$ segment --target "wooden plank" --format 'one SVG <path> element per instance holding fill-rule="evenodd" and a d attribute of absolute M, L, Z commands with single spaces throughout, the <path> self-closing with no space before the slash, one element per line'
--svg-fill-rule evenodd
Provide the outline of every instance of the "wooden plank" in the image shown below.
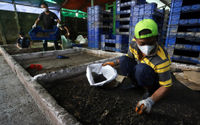
<path fill-rule="evenodd" d="M 188 80 L 189 79 L 184 78 L 184 73 L 182 72 L 178 73 L 173 73 L 177 80 L 181 82 L 179 83 L 181 83 L 190 89 L 196 91 L 200 91 L 200 85 L 197 84 Z"/>

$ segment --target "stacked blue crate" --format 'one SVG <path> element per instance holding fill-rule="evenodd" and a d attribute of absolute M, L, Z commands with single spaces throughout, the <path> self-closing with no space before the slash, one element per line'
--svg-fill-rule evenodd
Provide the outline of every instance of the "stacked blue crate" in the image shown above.
<path fill-rule="evenodd" d="M 144 19 L 152 19 L 156 21 L 158 25 L 159 33 L 163 33 L 162 32 L 162 28 L 164 19 L 164 10 L 161 10 L 157 9 L 157 4 L 155 3 L 149 3 L 151 4 L 146 4 L 138 5 L 134 6 L 131 10 L 130 29 L 129 27 L 129 40 L 130 42 L 133 38 L 134 34 L 134 29 L 136 24 L 140 21 Z M 159 35 L 162 36 L 161 34 Z"/>
<path fill-rule="evenodd" d="M 106 35 L 101 35 L 101 48 L 102 50 L 113 51 L 125 53 L 127 53 L 128 49 L 128 36 L 124 35 L 110 35 L 112 36 Z"/>
<path fill-rule="evenodd" d="M 198 13 L 200 12 L 200 1 L 191 0 L 189 3 L 189 1 L 181 0 L 172 0 L 171 8 L 168 26 L 166 42 L 165 47 L 167 48 L 168 52 L 171 57 L 173 61 L 186 62 L 197 64 L 200 64 L 200 42 L 199 44 L 200 36 L 199 38 L 200 32 L 200 15 L 199 17 L 197 13 Z"/>
<path fill-rule="evenodd" d="M 102 32 L 101 23 L 102 8 L 99 6 L 95 6 L 93 7 L 88 7 L 88 47 L 90 48 L 99 49 L 100 47 L 100 36 Z"/>
<path fill-rule="evenodd" d="M 116 34 L 123 35 L 128 35 L 129 37 L 129 31 L 130 21 L 129 23 L 130 19 L 131 13 L 131 8 L 133 8 L 133 6 L 141 4 L 145 4 L 146 0 L 128 0 L 130 1 L 126 0 L 116 0 L 116 18 L 117 16 L 116 23 Z"/>

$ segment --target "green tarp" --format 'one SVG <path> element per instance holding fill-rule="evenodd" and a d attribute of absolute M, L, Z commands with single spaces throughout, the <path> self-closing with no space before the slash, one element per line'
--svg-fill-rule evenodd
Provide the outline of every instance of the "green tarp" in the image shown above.
<path fill-rule="evenodd" d="M 79 10 L 73 10 L 62 8 L 61 10 L 61 14 L 63 21 L 65 18 L 63 17 L 70 17 L 83 18 L 87 18 L 87 13 L 84 12 Z"/>

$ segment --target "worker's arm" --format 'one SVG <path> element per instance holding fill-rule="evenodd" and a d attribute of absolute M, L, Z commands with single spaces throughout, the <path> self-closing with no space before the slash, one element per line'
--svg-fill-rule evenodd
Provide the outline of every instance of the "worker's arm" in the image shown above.
<path fill-rule="evenodd" d="M 145 110 L 148 114 L 149 112 L 150 114 L 151 108 L 155 102 L 159 101 L 161 98 L 165 96 L 168 91 L 169 91 L 170 87 L 161 86 L 161 87 L 156 90 L 152 95 L 153 96 L 149 97 L 146 99 L 139 101 L 136 106 L 136 109 L 135 109 L 138 114 L 142 114 Z"/>
<path fill-rule="evenodd" d="M 34 24 L 38 25 L 37 24 L 39 23 L 40 19 L 38 18 L 37 18 Z"/>
<path fill-rule="evenodd" d="M 115 59 L 117 60 L 110 62 L 106 62 L 102 64 L 104 66 L 109 65 L 113 67 L 119 65 L 120 60 L 119 59 Z"/>
<path fill-rule="evenodd" d="M 71 35 L 70 34 L 68 29 L 65 25 L 64 28 L 67 32 L 67 36 Z"/>
<path fill-rule="evenodd" d="M 40 20 L 40 18 L 37 18 L 33 26 L 31 27 L 34 28 L 35 28 L 39 22 Z"/>
<path fill-rule="evenodd" d="M 16 46 L 18 49 L 22 49 L 19 45 L 19 43 L 17 43 Z"/>
<path fill-rule="evenodd" d="M 169 90 L 171 87 L 168 87 L 162 86 L 156 90 L 152 95 L 151 97 L 154 102 L 155 102 L 159 101 L 162 97 L 166 95 L 166 94 Z"/>
<path fill-rule="evenodd" d="M 60 24 L 62 22 L 58 19 L 56 19 L 56 22 Z"/>

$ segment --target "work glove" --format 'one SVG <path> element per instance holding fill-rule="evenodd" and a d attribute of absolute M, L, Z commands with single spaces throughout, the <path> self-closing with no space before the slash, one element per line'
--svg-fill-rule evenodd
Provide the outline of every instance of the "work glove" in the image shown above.
<path fill-rule="evenodd" d="M 135 111 L 137 112 L 135 113 L 141 114 L 145 111 L 148 113 L 150 113 L 152 105 L 154 104 L 154 101 L 150 98 L 152 97 L 148 97 L 147 99 L 142 100 L 137 103 Z"/>
<path fill-rule="evenodd" d="M 57 26 L 58 28 L 61 27 L 61 24 L 57 23 Z"/>
<path fill-rule="evenodd" d="M 35 24 L 31 27 L 34 28 L 38 26 Z"/>
<path fill-rule="evenodd" d="M 68 31 L 67 36 L 70 36 L 70 33 Z"/>
<path fill-rule="evenodd" d="M 115 62 L 106 62 L 101 65 L 103 66 L 109 65 L 113 67 L 115 66 Z"/>

